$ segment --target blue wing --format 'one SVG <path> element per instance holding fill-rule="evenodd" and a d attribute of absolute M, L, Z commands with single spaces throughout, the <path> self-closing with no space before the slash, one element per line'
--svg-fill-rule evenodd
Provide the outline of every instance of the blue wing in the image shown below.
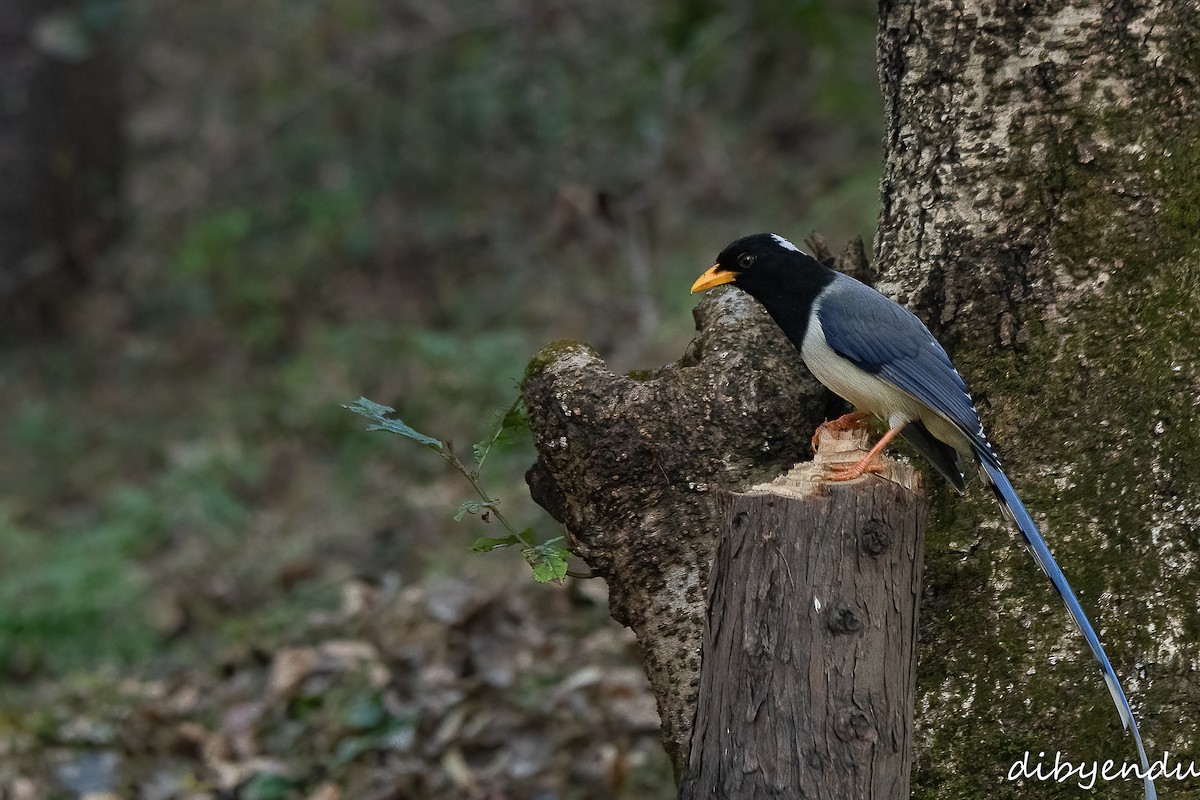
<path fill-rule="evenodd" d="M 898 387 L 950 421 L 969 439 L 974 454 L 1005 513 L 1017 526 L 1043 572 L 1049 577 L 1102 669 L 1105 680 L 1125 728 L 1132 731 L 1144 772 L 1149 772 L 1148 758 L 1131 708 L 1098 637 L 1041 534 L 1001 468 L 1000 461 L 986 437 L 966 385 L 943 349 L 917 316 L 872 289 L 841 274 L 820 298 L 818 317 L 828 345 L 848 361 Z M 1147 800 L 1157 798 L 1153 782 L 1146 776 L 1144 786 Z"/>
<path fill-rule="evenodd" d="M 840 274 L 821 296 L 817 314 L 827 343 L 832 349 L 864 370 L 902 389 L 949 420 L 966 434 L 973 444 L 988 447 L 972 400 L 965 384 L 942 347 L 918 318 L 906 309 L 850 277 Z"/>

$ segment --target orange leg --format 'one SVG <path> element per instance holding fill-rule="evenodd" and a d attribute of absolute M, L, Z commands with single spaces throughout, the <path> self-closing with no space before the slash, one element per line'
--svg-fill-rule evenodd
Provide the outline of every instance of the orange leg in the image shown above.
<path fill-rule="evenodd" d="M 873 416 L 869 413 L 856 411 L 844 415 L 836 419 L 823 422 L 814 433 L 811 441 L 814 452 L 818 449 L 820 431 L 845 431 L 863 428 L 867 427 L 866 423 Z"/>
<path fill-rule="evenodd" d="M 827 467 L 826 480 L 838 482 L 852 480 L 859 477 L 867 472 L 882 472 L 882 467 L 877 460 L 879 456 L 890 442 L 901 432 L 902 427 L 895 427 L 889 429 L 863 458 L 853 465 L 831 465 Z"/>

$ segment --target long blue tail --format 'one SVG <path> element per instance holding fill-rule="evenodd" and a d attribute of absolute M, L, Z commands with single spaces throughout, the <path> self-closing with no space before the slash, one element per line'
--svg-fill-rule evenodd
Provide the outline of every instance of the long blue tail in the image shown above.
<path fill-rule="evenodd" d="M 1072 618 L 1084 636 L 1095 659 L 1099 662 L 1106 682 L 1125 728 L 1132 731 L 1143 768 L 1146 800 L 1156 800 L 1157 796 L 1153 782 L 1148 775 L 1149 763 L 1131 707 L 1121 687 L 1116 674 L 1094 630 L 1061 569 L 1053 557 L 1036 525 L 992 454 L 977 451 L 981 466 L 1003 510 L 1019 529 L 1039 565 L 1048 577 L 1064 602 Z"/>

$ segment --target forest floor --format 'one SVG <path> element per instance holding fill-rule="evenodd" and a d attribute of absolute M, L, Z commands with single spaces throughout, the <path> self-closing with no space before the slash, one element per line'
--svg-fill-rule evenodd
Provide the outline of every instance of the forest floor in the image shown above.
<path fill-rule="evenodd" d="M 511 580 L 433 579 L 406 587 L 398 578 L 381 583 L 345 582 L 340 604 L 308 613 L 285 646 L 250 645 L 208 661 L 147 674 L 109 669 L 42 686 L 9 712 L 0 736 L 0 788 L 9 800 L 55 797 L 118 798 L 315 798 L 654 798 L 672 795 L 671 771 L 658 737 L 658 716 L 627 631 L 606 619 L 603 588 L 542 586 Z"/>

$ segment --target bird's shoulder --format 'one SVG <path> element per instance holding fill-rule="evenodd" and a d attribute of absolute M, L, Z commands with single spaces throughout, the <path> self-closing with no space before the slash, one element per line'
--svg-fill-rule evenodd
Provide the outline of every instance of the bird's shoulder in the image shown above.
<path fill-rule="evenodd" d="M 929 357 L 950 363 L 943 350 L 921 320 L 910 311 L 872 288 L 844 274 L 835 273 L 835 278 L 821 295 L 817 304 L 816 311 L 828 344 L 843 355 L 865 367 L 877 366 L 900 358 Z"/>
<path fill-rule="evenodd" d="M 840 273 L 818 300 L 816 312 L 826 343 L 833 351 L 870 373 L 901 389 L 952 422 L 980 447 L 987 447 L 969 390 L 942 347 L 919 318 L 907 309 L 871 288 Z"/>

